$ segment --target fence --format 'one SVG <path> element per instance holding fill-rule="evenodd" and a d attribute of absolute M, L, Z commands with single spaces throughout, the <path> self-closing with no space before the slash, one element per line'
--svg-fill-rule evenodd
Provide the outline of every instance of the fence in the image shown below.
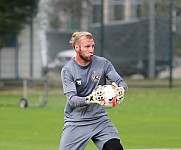
<path fill-rule="evenodd" d="M 177 0 L 109 0 L 105 1 L 97 0 L 89 0 L 87 7 L 91 7 L 91 9 L 85 9 L 90 12 L 86 14 L 82 13 L 83 17 L 81 16 L 74 18 L 79 18 L 81 23 L 81 17 L 88 21 L 88 26 L 87 30 L 93 33 L 96 45 L 95 50 L 95 54 L 102 55 L 107 58 L 112 62 L 116 69 L 128 82 L 129 86 L 149 86 L 160 87 L 177 86 L 181 86 L 181 64 L 180 60 L 181 54 L 181 46 L 180 42 L 181 38 L 181 2 Z M 41 49 L 42 39 L 36 39 L 39 37 L 38 33 L 40 29 L 38 25 L 35 25 L 34 32 L 34 41 L 33 61 L 30 60 L 29 42 L 27 42 L 30 38 L 28 29 L 24 32 L 22 32 L 23 36 L 19 39 L 18 43 L 19 49 L 5 51 L 5 49 L 0 49 L 0 70 L 1 86 L 9 86 L 13 85 L 15 81 L 22 81 L 25 77 L 31 80 L 41 80 L 42 76 L 47 72 L 51 87 L 56 87 L 60 88 L 60 68 L 53 71 L 47 71 L 47 66 L 44 66 L 43 59 L 47 63 L 53 62 L 58 52 L 71 48 L 68 42 L 73 31 L 84 30 L 83 25 L 80 23 L 80 27 L 69 30 L 62 29 L 60 25 L 60 30 L 48 30 L 44 36 L 44 45 L 46 48 L 46 56 L 44 57 L 45 52 Z M 73 22 L 75 19 L 70 20 L 70 16 L 74 17 L 74 12 L 69 16 L 64 16 L 68 18 L 69 28 Z M 35 19 L 35 24 L 41 20 Z M 26 44 L 22 41 L 26 39 Z M 11 51 L 11 55 L 7 54 Z"/>

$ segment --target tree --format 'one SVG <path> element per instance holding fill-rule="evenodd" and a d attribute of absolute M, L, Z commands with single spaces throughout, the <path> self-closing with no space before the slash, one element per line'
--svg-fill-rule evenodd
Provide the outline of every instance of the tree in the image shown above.
<path fill-rule="evenodd" d="M 25 25 L 30 23 L 32 17 L 36 15 L 39 0 L 14 0 L 10 2 L 11 1 L 4 0 L 0 0 L 0 40 L 0 48 L 4 46 L 23 29 Z"/>

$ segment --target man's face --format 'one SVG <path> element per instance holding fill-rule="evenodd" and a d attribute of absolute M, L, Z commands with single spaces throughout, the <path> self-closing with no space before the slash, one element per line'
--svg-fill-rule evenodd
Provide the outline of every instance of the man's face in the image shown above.
<path fill-rule="evenodd" d="M 80 43 L 77 47 L 76 49 L 77 53 L 77 56 L 78 54 L 80 58 L 87 62 L 91 61 L 94 54 L 94 48 L 95 44 L 93 39 L 85 38 L 87 37 L 82 37 Z"/>

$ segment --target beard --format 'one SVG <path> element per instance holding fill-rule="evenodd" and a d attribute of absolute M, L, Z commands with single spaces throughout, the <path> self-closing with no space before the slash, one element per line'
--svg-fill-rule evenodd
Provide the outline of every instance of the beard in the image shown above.
<path fill-rule="evenodd" d="M 85 56 L 80 48 L 79 54 L 80 58 L 81 58 L 86 62 L 90 62 L 92 59 L 93 55 Z"/>

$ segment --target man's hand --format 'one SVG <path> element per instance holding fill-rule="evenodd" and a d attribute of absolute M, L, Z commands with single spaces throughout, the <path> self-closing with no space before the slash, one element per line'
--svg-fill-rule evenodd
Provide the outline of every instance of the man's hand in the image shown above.
<path fill-rule="evenodd" d="M 119 104 L 124 100 L 124 96 L 125 90 L 123 86 L 118 87 L 118 85 L 114 82 L 113 81 L 112 85 L 114 89 L 115 94 L 117 97 L 117 103 Z"/>
<path fill-rule="evenodd" d="M 96 103 L 101 105 L 101 104 L 100 100 L 105 98 L 105 95 L 103 87 L 100 85 L 94 90 L 93 91 L 90 95 L 86 96 L 85 100 L 86 99 L 85 103 L 86 101 L 86 104 Z"/>

